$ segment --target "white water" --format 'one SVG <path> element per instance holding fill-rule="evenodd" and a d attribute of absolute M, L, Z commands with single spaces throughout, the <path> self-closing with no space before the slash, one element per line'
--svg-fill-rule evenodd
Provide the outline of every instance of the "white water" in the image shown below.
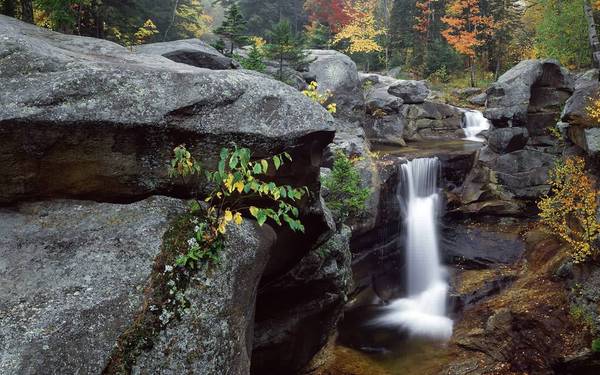
<path fill-rule="evenodd" d="M 463 129 L 467 140 L 479 142 L 484 142 L 485 140 L 477 136 L 477 135 L 486 130 L 490 129 L 490 121 L 482 115 L 481 111 L 467 110 L 464 113 L 464 118 Z"/>
<path fill-rule="evenodd" d="M 444 270 L 440 263 L 438 248 L 438 235 L 437 220 L 440 202 L 437 181 L 439 174 L 440 166 L 438 158 L 425 158 L 412 160 L 402 166 L 403 182 L 406 189 L 402 198 L 406 207 L 406 220 L 405 224 L 407 236 L 406 242 L 408 285 L 408 297 L 394 301 L 386 307 L 389 311 L 373 323 L 381 325 L 399 326 L 415 336 L 447 340 L 452 334 L 453 321 L 446 317 L 446 298 L 448 290 L 448 285 L 444 279 Z"/>

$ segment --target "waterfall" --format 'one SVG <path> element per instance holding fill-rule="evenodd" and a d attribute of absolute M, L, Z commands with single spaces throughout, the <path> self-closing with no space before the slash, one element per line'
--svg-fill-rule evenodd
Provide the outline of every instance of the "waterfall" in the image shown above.
<path fill-rule="evenodd" d="M 403 191 L 400 198 L 404 203 L 406 214 L 405 218 L 408 297 L 394 301 L 386 307 L 387 312 L 373 323 L 382 325 L 399 326 L 416 336 L 438 339 L 449 339 L 452 333 L 453 321 L 445 316 L 448 285 L 444 279 L 444 270 L 440 263 L 438 248 L 438 228 L 437 221 L 440 203 L 439 190 L 437 184 L 440 171 L 440 164 L 438 158 L 423 158 L 413 160 L 401 166 Z"/>
<path fill-rule="evenodd" d="M 464 112 L 463 129 L 467 140 L 479 142 L 483 142 L 486 141 L 482 138 L 476 136 L 486 130 L 490 129 L 490 123 L 488 119 L 484 117 L 480 111 L 471 110 L 467 110 Z"/>

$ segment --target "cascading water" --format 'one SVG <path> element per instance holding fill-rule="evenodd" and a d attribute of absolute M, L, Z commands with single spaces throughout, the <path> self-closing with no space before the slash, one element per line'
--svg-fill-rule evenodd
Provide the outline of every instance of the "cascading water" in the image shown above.
<path fill-rule="evenodd" d="M 464 113 L 464 118 L 463 129 L 466 137 L 464 138 L 467 140 L 479 142 L 484 142 L 485 140 L 477 136 L 477 135 L 486 130 L 490 129 L 490 123 L 488 119 L 484 117 L 480 111 L 466 110 Z"/>
<path fill-rule="evenodd" d="M 402 170 L 404 193 L 401 197 L 406 208 L 406 218 L 405 223 L 407 236 L 406 240 L 408 287 L 408 297 L 394 301 L 386 307 L 389 311 L 373 323 L 383 325 L 400 326 L 416 336 L 438 339 L 449 339 L 452 333 L 453 321 L 445 316 L 448 285 L 444 279 L 444 271 L 440 263 L 438 248 L 438 232 L 437 221 L 440 201 L 437 183 L 440 170 L 440 164 L 438 158 L 424 158 L 412 160 L 401 166 Z"/>

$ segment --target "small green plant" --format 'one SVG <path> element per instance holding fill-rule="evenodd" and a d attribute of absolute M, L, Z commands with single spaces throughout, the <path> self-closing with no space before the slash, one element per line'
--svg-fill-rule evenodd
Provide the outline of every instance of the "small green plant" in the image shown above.
<path fill-rule="evenodd" d="M 371 193 L 370 188 L 362 188 L 360 184 L 361 179 L 358 171 L 355 165 L 355 160 L 350 159 L 343 151 L 337 150 L 335 154 L 335 159 L 331 173 L 322 181 L 328 193 L 325 197 L 326 204 L 333 212 L 339 222 L 343 222 L 352 216 L 358 216 L 362 214 L 366 208 L 365 204 Z"/>
<path fill-rule="evenodd" d="M 600 338 L 593 339 L 591 347 L 592 351 L 596 352 L 600 352 Z"/>
<path fill-rule="evenodd" d="M 429 80 L 436 83 L 449 83 L 450 81 L 450 75 L 448 74 L 446 66 L 442 66 L 429 75 Z"/>
<path fill-rule="evenodd" d="M 304 227 L 299 218 L 299 210 L 294 204 L 308 192 L 308 187 L 294 188 L 288 185 L 280 185 L 260 179 L 273 167 L 276 171 L 287 161 L 291 161 L 292 157 L 286 152 L 264 159 L 251 161 L 251 151 L 246 148 L 221 148 L 217 171 L 205 171 L 204 176 L 212 188 L 211 192 L 200 200 L 191 200 L 190 211 L 192 215 L 193 232 L 187 243 L 187 249 L 176 259 L 176 265 L 193 269 L 202 261 L 217 261 L 227 228 L 231 223 L 238 225 L 243 223 L 243 213 L 254 217 L 261 227 L 269 219 L 279 226 L 284 224 L 295 231 L 304 232 Z M 180 145 L 173 150 L 174 156 L 169 165 L 169 173 L 171 177 L 181 177 L 184 183 L 190 177 L 201 174 L 201 167 L 184 145 Z M 249 201 L 263 202 L 264 205 L 248 205 Z"/>
<path fill-rule="evenodd" d="M 595 329 L 594 319 L 592 315 L 584 306 L 578 305 L 571 305 L 570 314 L 573 319 L 584 327 L 589 331 L 593 333 Z"/>

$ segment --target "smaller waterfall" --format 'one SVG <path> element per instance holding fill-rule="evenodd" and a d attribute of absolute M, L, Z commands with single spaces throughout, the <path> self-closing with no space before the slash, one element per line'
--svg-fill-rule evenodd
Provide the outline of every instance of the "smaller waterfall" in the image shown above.
<path fill-rule="evenodd" d="M 399 326 L 409 331 L 411 335 L 437 339 L 449 339 L 452 333 L 453 321 L 445 316 L 448 285 L 444 279 L 444 271 L 440 263 L 438 248 L 438 227 L 437 222 L 440 201 L 437 183 L 440 171 L 440 164 L 438 158 L 423 158 L 410 161 L 402 166 L 402 186 L 405 190 L 400 198 L 404 202 L 406 210 L 405 225 L 407 236 L 406 240 L 408 297 L 394 301 L 386 307 L 389 311 L 373 323 L 381 325 Z"/>
<path fill-rule="evenodd" d="M 463 129 L 467 140 L 479 142 L 483 142 L 486 141 L 482 138 L 476 136 L 486 130 L 490 129 L 490 123 L 488 119 L 484 117 L 480 111 L 470 110 L 466 110 L 464 113 Z"/>

